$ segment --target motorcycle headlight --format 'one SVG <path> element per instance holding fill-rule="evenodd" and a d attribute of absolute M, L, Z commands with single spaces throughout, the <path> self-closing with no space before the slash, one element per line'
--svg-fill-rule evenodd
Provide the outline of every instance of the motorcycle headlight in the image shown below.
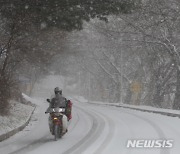
<path fill-rule="evenodd" d="M 52 108 L 52 112 L 65 112 L 65 108 Z"/>
<path fill-rule="evenodd" d="M 59 108 L 59 112 L 65 112 L 65 108 Z"/>

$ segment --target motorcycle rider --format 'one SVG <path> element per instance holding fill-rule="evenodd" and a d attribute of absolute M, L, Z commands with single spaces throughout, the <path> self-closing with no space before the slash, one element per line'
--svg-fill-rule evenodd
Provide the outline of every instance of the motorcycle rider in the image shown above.
<path fill-rule="evenodd" d="M 53 103 L 53 99 L 57 99 L 58 100 L 57 104 L 52 104 L 50 105 L 55 105 L 55 107 L 64 107 L 65 108 L 66 107 L 67 99 L 66 98 L 62 96 L 62 90 L 59 89 L 59 87 L 56 87 L 54 90 L 55 95 L 51 97 L 52 99 L 51 100 Z"/>
<path fill-rule="evenodd" d="M 54 98 L 58 98 L 59 100 L 60 103 L 61 101 L 60 107 L 64 107 L 66 109 L 65 114 L 67 117 L 69 122 L 70 119 L 72 119 L 72 113 L 71 115 L 72 109 L 72 103 L 69 99 L 68 101 L 64 96 L 63 98 L 62 92 L 63 91 L 58 88 L 60 87 L 56 87 L 54 90 L 55 96 L 52 96 L 52 100 Z"/>
<path fill-rule="evenodd" d="M 59 89 L 59 87 L 57 87 L 54 89 L 54 93 L 56 93 L 52 96 L 51 97 L 51 98 L 49 102 L 50 103 L 48 108 L 45 113 L 50 113 L 50 109 L 52 108 L 56 108 L 58 107 L 62 108 L 66 108 L 67 104 L 67 100 L 66 98 L 62 96 L 62 90 Z M 67 122 L 68 120 L 66 115 L 64 114 L 62 121 L 63 123 L 63 133 L 66 133 L 67 131 Z M 52 120 L 50 115 L 49 117 L 49 126 L 51 133 L 52 131 L 52 127 L 53 125 Z"/>

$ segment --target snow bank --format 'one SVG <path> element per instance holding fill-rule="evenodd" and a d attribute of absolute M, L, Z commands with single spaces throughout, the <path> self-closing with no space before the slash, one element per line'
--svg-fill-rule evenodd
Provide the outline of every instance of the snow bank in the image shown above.
<path fill-rule="evenodd" d="M 157 108 L 149 106 L 142 106 L 144 105 L 139 106 L 126 104 L 120 103 L 109 103 L 105 102 L 91 101 L 89 102 L 88 100 L 81 96 L 74 96 L 76 97 L 72 97 L 74 98 L 81 102 L 83 102 L 99 105 L 106 105 L 120 107 L 132 109 L 146 112 L 151 112 L 160 114 L 174 117 L 180 117 L 180 111 L 178 110 L 167 109 Z"/>
<path fill-rule="evenodd" d="M 1 141 L 13 135 L 24 128 L 29 121 L 32 114 L 35 108 L 35 107 L 28 105 L 23 104 L 15 101 L 11 101 L 10 104 L 10 114 L 7 116 L 0 116 L 0 141 Z"/>

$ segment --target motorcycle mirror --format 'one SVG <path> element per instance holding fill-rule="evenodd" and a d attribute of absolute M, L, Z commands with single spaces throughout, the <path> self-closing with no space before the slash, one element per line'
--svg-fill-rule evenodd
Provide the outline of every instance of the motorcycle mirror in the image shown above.
<path fill-rule="evenodd" d="M 48 100 L 46 101 L 50 103 L 50 99 L 46 99 Z"/>

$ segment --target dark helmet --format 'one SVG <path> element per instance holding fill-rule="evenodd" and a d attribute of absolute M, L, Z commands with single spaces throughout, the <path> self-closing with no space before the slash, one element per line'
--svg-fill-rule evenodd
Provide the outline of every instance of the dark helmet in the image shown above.
<path fill-rule="evenodd" d="M 56 87 L 54 90 L 55 94 L 59 94 L 58 93 L 62 95 L 62 90 L 58 88 L 60 87 Z"/>

